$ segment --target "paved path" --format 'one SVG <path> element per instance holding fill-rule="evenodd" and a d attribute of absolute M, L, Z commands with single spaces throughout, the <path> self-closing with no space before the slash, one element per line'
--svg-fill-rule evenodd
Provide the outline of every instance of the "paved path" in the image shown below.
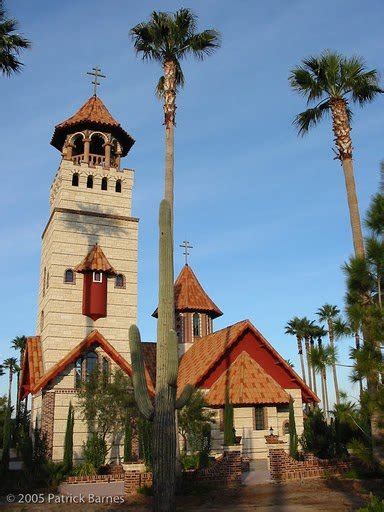
<path fill-rule="evenodd" d="M 265 484 L 271 482 L 270 473 L 268 467 L 268 460 L 252 460 L 250 463 L 250 471 L 243 474 L 242 483 L 247 486 L 252 486 Z"/>

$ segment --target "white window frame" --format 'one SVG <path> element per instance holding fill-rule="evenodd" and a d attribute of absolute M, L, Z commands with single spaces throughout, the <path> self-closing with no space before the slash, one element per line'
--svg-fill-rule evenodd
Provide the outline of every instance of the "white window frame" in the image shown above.
<path fill-rule="evenodd" d="M 103 273 L 100 271 L 93 271 L 93 282 L 98 283 L 102 283 L 103 279 Z M 97 280 L 96 277 L 96 273 L 100 274 L 100 280 Z"/>

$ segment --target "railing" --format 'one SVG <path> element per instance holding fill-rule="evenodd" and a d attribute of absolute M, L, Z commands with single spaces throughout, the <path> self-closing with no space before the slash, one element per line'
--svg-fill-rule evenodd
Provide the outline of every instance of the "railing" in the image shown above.
<path fill-rule="evenodd" d="M 103 166 L 105 163 L 105 155 L 89 154 L 89 162 L 88 162 L 90 166 L 94 166 L 99 165 Z M 73 162 L 76 165 L 80 165 L 82 161 L 83 162 L 85 161 L 84 158 L 84 154 L 79 154 L 81 155 L 72 156 L 71 158 Z M 111 156 L 110 166 L 115 168 L 116 162 L 115 157 Z"/>

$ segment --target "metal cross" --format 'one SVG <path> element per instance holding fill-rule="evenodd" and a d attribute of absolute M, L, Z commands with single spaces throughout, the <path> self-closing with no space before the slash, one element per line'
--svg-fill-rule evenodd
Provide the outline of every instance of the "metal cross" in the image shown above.
<path fill-rule="evenodd" d="M 183 253 L 185 257 L 185 262 L 186 266 L 188 263 L 188 257 L 190 254 L 188 251 L 188 249 L 190 249 L 194 247 L 188 244 L 190 243 L 187 241 L 183 241 L 183 243 L 178 247 L 184 248 L 184 252 Z"/>
<path fill-rule="evenodd" d="M 101 69 L 97 67 L 93 67 L 93 72 L 87 72 L 88 75 L 90 75 L 94 76 L 94 81 L 92 81 L 92 84 L 94 84 L 94 96 L 97 96 L 97 86 L 101 85 L 100 84 L 98 81 L 98 78 L 106 78 L 106 76 L 102 74 L 101 73 Z"/>

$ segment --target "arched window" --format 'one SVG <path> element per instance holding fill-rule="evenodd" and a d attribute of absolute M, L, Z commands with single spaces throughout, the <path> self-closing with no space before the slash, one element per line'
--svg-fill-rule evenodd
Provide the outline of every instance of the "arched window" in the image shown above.
<path fill-rule="evenodd" d="M 102 278 L 103 276 L 102 272 L 98 271 L 94 271 L 93 274 L 93 282 L 101 283 L 102 282 Z"/>
<path fill-rule="evenodd" d="M 75 386 L 76 388 L 80 387 L 80 385 L 83 379 L 82 374 L 83 362 L 83 358 L 81 357 L 77 359 L 75 363 Z"/>
<path fill-rule="evenodd" d="M 97 365 L 98 361 L 97 354 L 93 351 L 91 351 L 87 353 L 85 357 L 86 371 L 85 376 L 86 374 L 86 379 L 88 380 L 90 376 L 95 369 Z"/>
<path fill-rule="evenodd" d="M 93 188 L 93 175 L 88 175 L 87 180 L 87 188 Z"/>
<path fill-rule="evenodd" d="M 284 435 L 288 435 L 289 433 L 289 421 L 285 421 L 283 424 L 283 433 Z"/>
<path fill-rule="evenodd" d="M 200 327 L 200 317 L 198 313 L 194 313 L 196 314 L 193 314 L 193 335 L 197 337 L 199 337 L 201 336 Z"/>
<path fill-rule="evenodd" d="M 101 183 L 101 190 L 102 190 L 106 191 L 108 188 L 108 179 L 105 177 L 103 177 Z"/>
<path fill-rule="evenodd" d="M 64 275 L 64 282 L 67 283 L 74 283 L 74 273 L 72 269 L 66 269 Z"/>
<path fill-rule="evenodd" d="M 122 184 L 121 180 L 117 180 L 116 182 L 115 189 L 116 192 L 121 193 L 122 189 Z"/>
<path fill-rule="evenodd" d="M 72 176 L 72 186 L 74 186 L 78 187 L 79 185 L 79 175 L 78 173 L 74 173 Z"/>
<path fill-rule="evenodd" d="M 115 278 L 115 288 L 125 288 L 125 280 L 123 275 L 121 274 L 117 274 Z"/>

